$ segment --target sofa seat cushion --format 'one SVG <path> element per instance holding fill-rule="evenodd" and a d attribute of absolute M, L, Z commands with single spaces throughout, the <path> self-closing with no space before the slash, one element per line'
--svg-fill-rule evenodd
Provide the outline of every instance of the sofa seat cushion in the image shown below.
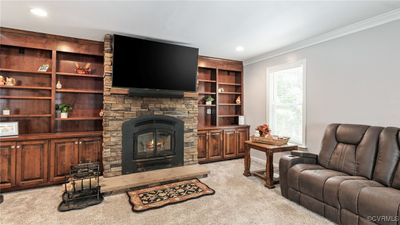
<path fill-rule="evenodd" d="M 329 205 L 338 209 L 340 208 L 339 197 L 339 187 L 341 183 L 347 180 L 366 180 L 366 178 L 359 176 L 335 176 L 327 179 L 324 186 L 323 191 L 323 199 L 325 203 Z"/>
<path fill-rule="evenodd" d="M 300 192 L 308 195 L 318 200 L 323 202 L 325 200 L 323 199 L 324 187 L 326 182 L 329 178 L 337 176 L 348 176 L 347 174 L 340 172 L 332 170 L 326 169 L 320 169 L 316 170 L 305 170 L 300 173 L 299 178 L 299 190 Z"/>
<path fill-rule="evenodd" d="M 346 180 L 341 183 L 339 187 L 339 201 L 341 208 L 346 209 L 351 212 L 355 214 L 359 214 L 358 201 L 361 190 L 367 187 L 383 187 L 383 185 L 375 181 L 369 180 Z"/>
<path fill-rule="evenodd" d="M 360 192 L 358 201 L 359 213 L 360 216 L 368 219 L 372 218 L 376 224 L 390 224 L 397 225 L 397 221 L 399 217 L 400 196 L 400 192 L 399 190 L 387 187 L 365 187 Z"/>
<path fill-rule="evenodd" d="M 324 169 L 324 167 L 314 164 L 297 164 L 289 169 L 288 172 L 287 177 L 288 183 L 288 187 L 293 189 L 297 191 L 299 191 L 299 177 L 302 172 L 308 170 L 319 170 Z"/>

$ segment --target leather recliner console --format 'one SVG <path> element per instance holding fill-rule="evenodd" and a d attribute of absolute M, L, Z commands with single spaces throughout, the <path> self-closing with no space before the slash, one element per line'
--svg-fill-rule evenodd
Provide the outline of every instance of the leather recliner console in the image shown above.
<path fill-rule="evenodd" d="M 336 223 L 346 225 L 383 224 L 400 225 L 400 167 L 399 163 L 400 153 L 400 129 L 392 127 L 385 128 L 361 125 L 341 124 L 332 124 L 327 127 L 324 135 L 319 155 L 299 151 L 295 151 L 290 155 L 283 156 L 280 160 L 279 167 L 281 192 L 283 196 L 323 216 Z"/>

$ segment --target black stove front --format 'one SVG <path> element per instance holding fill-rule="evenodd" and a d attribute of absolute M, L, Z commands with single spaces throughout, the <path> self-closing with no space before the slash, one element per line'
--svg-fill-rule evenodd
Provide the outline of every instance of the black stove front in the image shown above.
<path fill-rule="evenodd" d="M 149 116 L 143 116 L 129 120 L 123 123 L 122 132 L 122 170 L 123 174 L 173 167 L 183 165 L 184 133 L 184 125 L 183 121 L 173 117 L 158 115 L 153 115 Z"/>

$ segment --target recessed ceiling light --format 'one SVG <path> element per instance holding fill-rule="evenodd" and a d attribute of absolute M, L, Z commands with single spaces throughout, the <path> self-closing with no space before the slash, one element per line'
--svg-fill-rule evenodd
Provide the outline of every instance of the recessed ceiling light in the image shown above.
<path fill-rule="evenodd" d="M 236 49 L 236 51 L 240 52 L 244 50 L 244 47 L 242 46 L 237 46 Z"/>
<path fill-rule="evenodd" d="M 44 10 L 40 8 L 32 8 L 30 11 L 31 13 L 37 16 L 41 17 L 45 17 L 47 16 L 47 12 Z"/>

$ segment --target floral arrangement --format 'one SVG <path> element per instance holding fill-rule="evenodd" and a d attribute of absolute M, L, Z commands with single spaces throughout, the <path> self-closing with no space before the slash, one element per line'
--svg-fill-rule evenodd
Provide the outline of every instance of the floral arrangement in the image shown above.
<path fill-rule="evenodd" d="M 263 137 L 271 135 L 271 131 L 268 124 L 263 124 L 259 126 L 255 129 L 259 132 L 261 138 L 262 137 Z"/>

